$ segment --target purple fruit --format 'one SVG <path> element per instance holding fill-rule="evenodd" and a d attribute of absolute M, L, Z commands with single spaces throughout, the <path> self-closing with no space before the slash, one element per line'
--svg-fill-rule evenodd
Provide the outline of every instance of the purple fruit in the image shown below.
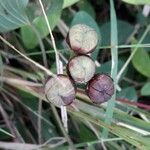
<path fill-rule="evenodd" d="M 105 74 L 98 74 L 94 76 L 89 82 L 87 88 L 87 94 L 93 102 L 99 104 L 105 102 L 106 102 L 111 98 L 114 93 L 114 85 L 113 81 L 111 77 Z"/>

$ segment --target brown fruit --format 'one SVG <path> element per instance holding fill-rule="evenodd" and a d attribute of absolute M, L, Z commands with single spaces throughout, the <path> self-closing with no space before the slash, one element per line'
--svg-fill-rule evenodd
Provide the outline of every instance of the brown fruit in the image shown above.
<path fill-rule="evenodd" d="M 70 30 L 69 31 L 67 39 L 67 41 L 70 47 L 75 53 L 80 54 L 86 54 L 91 52 L 96 48 L 98 41 L 98 36 L 94 29 L 86 25 L 82 24 L 78 24 L 73 26 L 72 26 Z"/>
<path fill-rule="evenodd" d="M 46 82 L 45 87 L 45 95 L 48 100 L 52 103 L 57 106 L 63 106 L 71 104 L 75 98 L 75 92 L 76 94 L 75 89 L 73 83 L 71 81 L 67 76 L 59 74 L 59 75 L 55 76 L 57 77 L 52 77 Z"/>
<path fill-rule="evenodd" d="M 88 56 L 84 55 L 79 55 L 81 56 L 76 56 L 72 58 L 69 62 L 67 67 L 68 71 L 68 72 L 73 80 L 78 83 L 85 83 L 87 82 L 94 76 L 95 72 L 95 64 L 93 60 Z"/>
<path fill-rule="evenodd" d="M 87 88 L 87 93 L 91 100 L 95 103 L 99 104 L 107 101 L 111 98 L 114 93 L 114 86 L 113 81 L 111 77 L 105 74 L 98 74 L 94 76 L 89 82 Z"/>

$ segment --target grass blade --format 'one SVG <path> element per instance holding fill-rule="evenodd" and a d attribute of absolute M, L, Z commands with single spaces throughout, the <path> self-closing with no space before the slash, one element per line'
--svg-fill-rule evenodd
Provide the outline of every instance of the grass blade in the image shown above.
<path fill-rule="evenodd" d="M 116 83 L 117 85 L 116 80 L 117 73 L 118 59 L 118 48 L 116 47 L 115 46 L 118 45 L 118 39 L 117 22 L 116 15 L 115 11 L 114 4 L 113 0 L 110 0 L 110 4 L 111 10 L 110 9 L 111 21 L 111 46 L 114 46 L 114 47 L 111 48 L 112 64 L 111 73 L 111 77 L 113 78 L 115 86 L 115 89 L 114 94 L 110 101 L 108 103 L 106 111 L 106 116 L 105 123 L 109 125 L 111 124 L 111 122 L 113 115 L 113 108 L 115 107 L 116 91 Z M 108 129 L 104 128 L 102 133 L 102 137 L 105 138 L 107 138 L 108 134 Z"/>

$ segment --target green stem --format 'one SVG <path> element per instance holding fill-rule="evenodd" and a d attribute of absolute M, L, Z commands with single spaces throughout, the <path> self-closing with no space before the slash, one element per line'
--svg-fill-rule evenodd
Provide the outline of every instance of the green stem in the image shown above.
<path fill-rule="evenodd" d="M 137 50 L 138 50 L 139 46 L 142 42 L 146 36 L 150 29 L 150 24 L 149 24 L 142 36 L 139 41 L 136 45 L 136 46 L 129 57 L 124 65 L 120 71 L 117 76 L 117 80 L 118 82 L 122 74 L 125 70 L 128 65 L 132 59 Z"/>
<path fill-rule="evenodd" d="M 124 49 L 129 48 L 133 48 L 137 47 L 137 44 L 133 44 L 129 45 L 119 45 L 117 46 L 118 45 L 114 46 L 115 48 L 116 47 L 119 49 L 120 48 Z M 9 55 L 9 57 L 13 58 L 20 57 L 20 55 L 14 55 L 8 54 L 2 51 L 3 50 L 0 50 L 0 54 L 1 52 L 2 54 L 7 56 L 8 55 Z M 27 53 L 26 56 L 31 56 L 40 55 L 43 53 L 41 52 L 30 52 L 32 53 Z M 144 48 L 145 46 L 145 48 L 150 47 L 150 44 L 148 43 L 144 43 L 146 44 L 139 44 L 138 47 L 140 47 Z M 108 49 L 112 48 L 113 46 L 102 46 L 98 47 L 98 49 Z M 59 52 L 67 53 L 69 49 L 59 49 Z M 44 53 L 49 54 L 55 53 L 55 51 L 53 50 L 48 50 Z"/>

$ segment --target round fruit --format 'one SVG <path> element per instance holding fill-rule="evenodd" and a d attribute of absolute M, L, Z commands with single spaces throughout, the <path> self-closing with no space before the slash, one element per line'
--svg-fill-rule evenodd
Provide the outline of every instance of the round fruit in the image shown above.
<path fill-rule="evenodd" d="M 73 26 L 72 26 L 70 30 L 69 29 L 68 38 L 68 43 L 70 47 L 75 53 L 80 54 L 86 54 L 91 52 L 96 48 L 98 41 L 98 36 L 94 29 L 86 25 L 82 24 L 78 24 Z"/>
<path fill-rule="evenodd" d="M 95 72 L 95 64 L 93 60 L 88 56 L 84 55 L 79 55 L 81 56 L 76 56 L 72 58 L 69 62 L 67 68 L 68 66 L 68 72 L 74 81 L 78 83 L 85 83 L 87 82 L 94 76 Z"/>
<path fill-rule="evenodd" d="M 99 104 L 107 101 L 111 98 L 114 93 L 114 85 L 113 81 L 111 77 L 105 74 L 98 74 L 94 76 L 89 82 L 87 89 L 87 93 L 90 98 L 94 103 L 98 103 Z"/>
<path fill-rule="evenodd" d="M 46 82 L 45 87 L 45 95 L 48 100 L 52 103 L 57 106 L 63 106 L 71 104 L 75 98 L 75 89 L 71 81 L 67 76 L 59 74 L 59 75 L 55 76 L 57 77 L 52 77 Z"/>

